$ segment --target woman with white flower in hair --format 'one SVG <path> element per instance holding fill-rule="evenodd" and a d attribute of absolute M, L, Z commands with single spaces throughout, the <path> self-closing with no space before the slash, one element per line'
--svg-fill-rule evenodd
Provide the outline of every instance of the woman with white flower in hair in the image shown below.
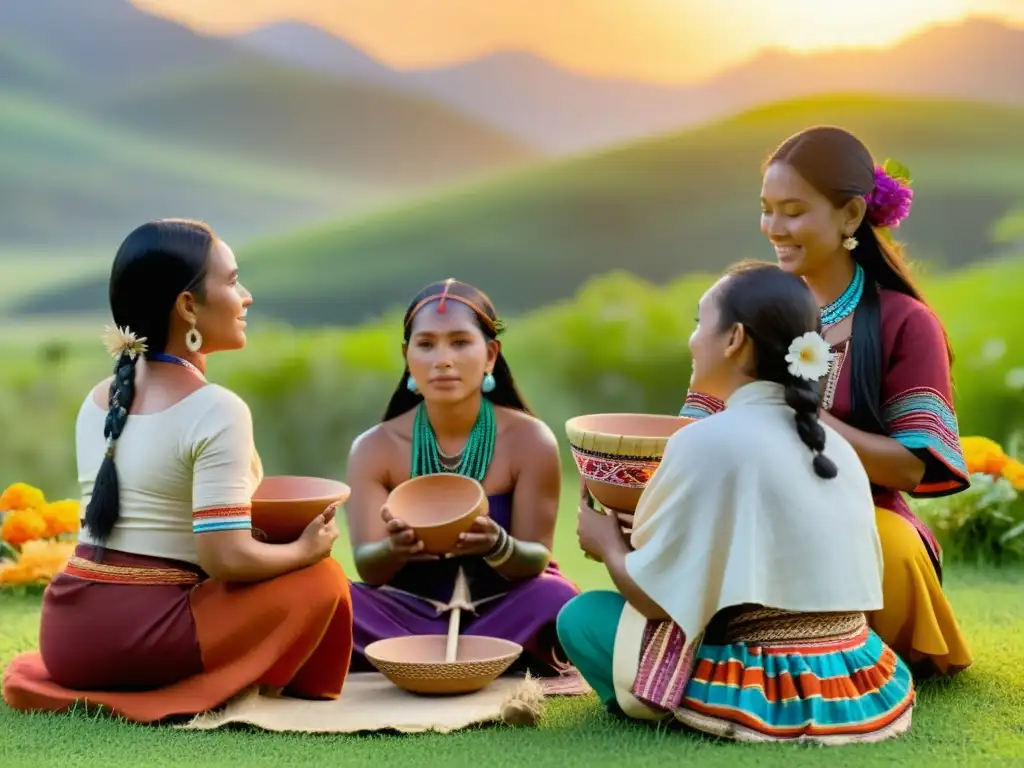
<path fill-rule="evenodd" d="M 236 394 L 205 379 L 207 356 L 245 347 L 246 314 L 253 298 L 240 283 L 233 251 L 203 223 L 165 219 L 141 225 L 126 238 L 115 257 L 110 280 L 110 301 L 115 327 L 108 328 L 107 345 L 115 360 L 113 377 L 97 385 L 83 400 L 76 427 L 78 469 L 85 513 L 78 546 L 64 571 L 49 584 L 43 600 L 39 652 L 21 654 L 5 669 L 3 698 L 14 709 L 62 711 L 83 703 L 102 706 L 132 721 L 149 722 L 211 710 L 253 684 L 283 695 L 313 699 L 337 699 L 346 679 L 352 645 L 352 612 L 348 580 L 330 551 L 338 533 L 333 506 L 311 522 L 295 543 L 267 544 L 252 537 L 251 498 L 263 475 L 248 407 Z"/>
<path fill-rule="evenodd" d="M 582 484 L 578 531 L 581 548 L 605 565 L 618 591 L 587 591 L 560 612 L 556 627 L 567 656 L 610 708 L 640 720 L 673 719 L 700 732 L 745 741 L 838 744 L 889 739 L 909 729 L 915 694 L 909 667 L 867 626 L 865 613 L 882 606 L 882 561 L 870 481 L 852 445 L 834 429 L 819 422 L 819 382 L 827 373 L 832 352 L 821 336 L 817 305 L 805 282 L 773 265 L 740 265 L 715 284 L 700 300 L 698 326 L 690 340 L 694 385 L 723 393 L 728 406 L 720 415 L 689 424 L 674 435 L 637 506 L 629 539 L 623 536 L 616 515 L 596 513 Z"/>
<path fill-rule="evenodd" d="M 903 494 L 919 498 L 952 495 L 969 487 L 969 476 L 961 445 L 952 392 L 951 351 L 942 325 L 915 285 L 892 231 L 908 216 L 914 196 L 907 170 L 892 161 L 877 167 L 868 149 L 856 136 L 835 126 L 815 126 L 788 137 L 772 154 L 763 170 L 761 230 L 774 247 L 780 268 L 805 280 L 818 302 L 824 335 L 835 357 L 822 386 L 822 421 L 837 430 L 853 445 L 871 478 L 884 562 L 884 607 L 868 616 L 871 627 L 909 663 L 917 674 L 955 674 L 971 665 L 972 655 L 942 585 L 942 550 L 934 534 L 911 509 Z M 692 385 L 681 414 L 697 418 L 723 409 L 722 393 Z"/>

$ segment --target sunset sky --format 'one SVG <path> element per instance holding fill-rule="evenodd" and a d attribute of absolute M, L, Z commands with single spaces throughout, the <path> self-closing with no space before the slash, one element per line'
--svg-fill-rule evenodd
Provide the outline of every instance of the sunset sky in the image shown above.
<path fill-rule="evenodd" d="M 697 81 L 770 45 L 804 51 L 842 46 L 885 45 L 933 23 L 960 19 L 970 14 L 1001 18 L 1016 25 L 1024 25 L 1024 0 L 133 0 L 136 6 L 183 21 L 203 32 L 231 33 L 290 18 L 316 24 L 348 40 L 395 68 L 444 65 L 500 50 L 527 50 L 573 70 L 595 74 L 664 82 Z"/>

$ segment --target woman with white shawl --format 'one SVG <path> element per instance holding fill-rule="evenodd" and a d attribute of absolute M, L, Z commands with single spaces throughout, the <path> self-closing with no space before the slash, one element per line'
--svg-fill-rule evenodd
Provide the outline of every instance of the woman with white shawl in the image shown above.
<path fill-rule="evenodd" d="M 628 540 L 619 525 L 629 515 L 595 512 L 583 485 L 577 530 L 582 550 L 604 563 L 618 591 L 591 591 L 565 605 L 556 625 L 565 652 L 609 708 L 636 719 L 674 719 L 700 732 L 743 741 L 807 741 L 825 744 L 880 741 L 908 731 L 916 692 L 908 668 L 867 625 L 864 613 L 882 607 L 882 559 L 869 480 L 853 448 L 840 434 L 817 420 L 821 384 L 831 359 L 828 345 L 819 337 L 819 309 L 803 281 L 771 264 L 735 267 L 701 298 L 697 328 L 690 340 L 694 387 L 715 383 L 714 391 L 731 392 L 725 411 L 684 427 L 669 440 L 664 456 L 637 505 Z"/>

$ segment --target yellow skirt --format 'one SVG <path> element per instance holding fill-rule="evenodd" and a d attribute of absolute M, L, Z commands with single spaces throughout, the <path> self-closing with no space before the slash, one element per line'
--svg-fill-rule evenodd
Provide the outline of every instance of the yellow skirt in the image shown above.
<path fill-rule="evenodd" d="M 884 563 L 883 590 L 885 608 L 868 614 L 869 624 L 881 639 L 917 670 L 924 665 L 943 675 L 952 675 L 971 665 L 973 659 L 950 604 L 943 591 L 925 546 L 915 528 L 898 514 L 883 508 L 876 508 L 876 521 L 881 541 Z"/>

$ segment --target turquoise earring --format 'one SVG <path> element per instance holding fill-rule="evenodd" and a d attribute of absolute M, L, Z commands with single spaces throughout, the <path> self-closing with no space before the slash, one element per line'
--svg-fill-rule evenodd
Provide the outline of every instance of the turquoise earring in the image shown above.
<path fill-rule="evenodd" d="M 495 389 L 496 383 L 494 378 L 491 372 L 487 372 L 484 377 L 481 386 L 481 390 L 485 393 L 490 393 Z"/>
<path fill-rule="evenodd" d="M 415 380 L 411 374 L 410 374 L 407 379 L 406 385 L 408 390 L 413 393 L 416 393 L 418 390 L 417 384 Z"/>

